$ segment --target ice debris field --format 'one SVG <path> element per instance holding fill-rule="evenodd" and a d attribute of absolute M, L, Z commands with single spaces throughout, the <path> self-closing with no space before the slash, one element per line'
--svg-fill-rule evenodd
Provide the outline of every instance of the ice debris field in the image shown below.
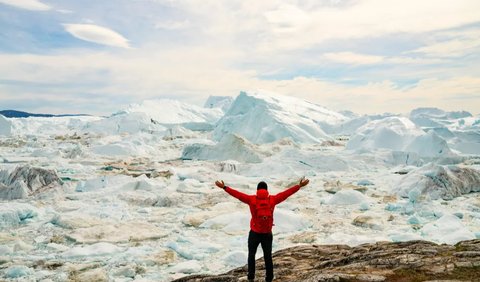
<path fill-rule="evenodd" d="M 249 208 L 213 185 L 218 178 L 242 192 L 253 194 L 257 183 L 262 180 L 267 181 L 271 193 L 280 192 L 306 175 L 312 182 L 276 208 L 273 251 L 304 243 L 358 245 L 366 242 L 420 240 L 451 244 L 480 236 L 480 116 L 463 111 L 449 112 L 434 108 L 419 108 L 408 114 L 359 115 L 349 112 L 336 112 L 306 101 L 265 92 L 242 92 L 236 97 L 210 97 L 203 108 L 171 100 L 152 100 L 132 105 L 107 117 L 80 116 L 41 118 L 0 118 L 0 279 L 8 281 L 168 281 L 193 273 L 219 273 L 247 263 L 246 243 L 249 227 Z"/>

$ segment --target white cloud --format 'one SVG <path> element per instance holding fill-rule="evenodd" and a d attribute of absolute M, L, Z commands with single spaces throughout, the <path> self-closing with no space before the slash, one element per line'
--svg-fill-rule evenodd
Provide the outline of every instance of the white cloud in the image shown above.
<path fill-rule="evenodd" d="M 339 52 L 335 53 L 328 53 L 324 54 L 324 58 L 325 58 L 331 61 L 344 64 L 363 65 L 376 64 L 382 62 L 384 58 L 381 56 L 368 55 L 362 54 L 358 54 L 350 52 Z"/>
<path fill-rule="evenodd" d="M 411 51 L 411 53 L 422 53 L 430 57 L 456 57 L 465 55 L 473 53 L 478 53 L 480 48 L 480 28 L 475 30 L 471 30 L 452 32 L 446 32 L 440 33 L 436 36 L 440 38 L 439 39 L 428 45 L 422 47 L 415 50 Z"/>
<path fill-rule="evenodd" d="M 185 20 L 181 21 L 164 21 L 158 22 L 155 24 L 155 28 L 158 29 L 175 30 L 179 30 L 187 28 L 190 26 L 190 22 L 188 20 Z"/>
<path fill-rule="evenodd" d="M 307 26 L 311 21 L 311 19 L 309 15 L 298 7 L 297 6 L 284 4 L 279 7 L 278 9 L 266 12 L 265 16 L 268 22 L 274 26 L 274 32 L 294 32 L 303 27 Z"/>
<path fill-rule="evenodd" d="M 405 113 L 416 107 L 425 106 L 434 106 L 449 110 L 468 110 L 476 113 L 480 107 L 480 100 L 477 95 L 480 91 L 480 76 L 457 76 L 445 79 L 435 78 L 422 79 L 418 83 L 404 87 L 389 80 L 358 85 L 336 83 L 314 78 L 296 77 L 292 79 L 272 80 L 261 80 L 255 72 L 233 69 L 227 65 L 237 55 L 221 48 L 215 49 L 181 49 L 158 52 L 153 48 L 139 52 L 72 54 L 43 56 L 39 55 L 18 55 L 6 54 L 0 55 L 0 77 L 6 80 L 21 81 L 41 84 L 47 82 L 52 85 L 51 90 L 40 88 L 45 91 L 45 99 L 55 99 L 53 93 L 62 93 L 63 96 L 81 100 L 84 105 L 86 100 L 91 99 L 91 113 L 107 114 L 124 106 L 113 101 L 135 101 L 167 95 L 202 105 L 208 95 L 236 95 L 241 90 L 264 89 L 308 100 L 338 110 L 347 109 L 362 113 L 401 112 Z M 7 85 L 0 89 L 0 99 L 11 98 L 15 92 Z M 30 90 L 22 90 L 21 85 L 17 84 L 14 89 L 20 95 Z M 108 105 L 99 104 L 98 99 L 107 100 L 114 97 Z M 76 98 L 77 93 L 89 93 Z M 66 89 L 60 85 L 70 85 Z M 40 99 L 39 94 L 32 96 Z"/>
<path fill-rule="evenodd" d="M 30 10 L 44 11 L 52 9 L 51 8 L 51 7 L 37 0 L 0 0 L 0 3 L 17 7 L 18 8 Z"/>
<path fill-rule="evenodd" d="M 449 29 L 473 23 L 480 22 L 480 0 L 459 0 L 455 1 L 441 0 L 405 0 L 401 1 L 391 0 L 369 0 L 325 1 L 235 0 L 227 1 L 205 0 L 201 2 L 192 0 L 169 1 L 172 6 L 186 14 L 196 28 L 205 35 L 205 40 L 214 40 L 231 44 L 246 43 L 251 52 L 264 56 L 289 50 L 304 50 L 337 39 L 345 40 L 363 38 L 379 38 L 386 35 L 411 33 L 418 34 Z M 212 11 L 215 11 L 215 17 L 212 17 Z"/>
<path fill-rule="evenodd" d="M 117 47 L 126 48 L 130 48 L 128 40 L 118 33 L 110 29 L 96 25 L 90 24 L 64 24 L 66 31 L 78 38 L 86 41 L 93 42 L 99 44 Z"/>
<path fill-rule="evenodd" d="M 443 1 L 431 0 L 418 1 L 414 0 L 395 1 L 377 0 L 359 0 L 350 5 L 339 7 L 321 7 L 301 12 L 305 14 L 304 19 L 311 19 L 306 25 L 304 20 L 299 20 L 301 13 L 294 13 L 290 21 L 287 13 L 281 12 L 285 9 L 281 7 L 264 13 L 269 19 L 268 15 L 272 13 L 279 13 L 285 17 L 282 21 L 268 21 L 270 25 L 271 36 L 263 43 L 265 49 L 275 49 L 279 48 L 294 49 L 310 46 L 332 39 L 342 39 L 374 37 L 397 33 L 418 33 L 451 28 L 460 26 L 480 21 L 480 1 L 474 0 Z M 295 30 L 295 33 L 284 34 L 276 32 L 287 21 L 290 30 Z"/>

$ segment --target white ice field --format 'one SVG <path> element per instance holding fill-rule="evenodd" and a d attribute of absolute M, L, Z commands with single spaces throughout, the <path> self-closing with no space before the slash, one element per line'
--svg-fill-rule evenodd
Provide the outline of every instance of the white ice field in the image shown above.
<path fill-rule="evenodd" d="M 461 240 L 480 239 L 480 116 L 464 112 L 448 112 L 431 108 L 416 109 L 407 115 L 386 114 L 366 116 L 335 112 L 305 101 L 264 92 L 243 92 L 233 100 L 228 97 L 210 97 L 204 108 L 169 100 L 154 100 L 131 106 L 108 117 L 0 118 L 0 281 L 53 281 L 106 279 L 110 281 L 167 281 L 194 273 L 218 273 L 246 264 L 246 245 L 250 216 L 248 207 L 214 186 L 214 180 L 223 179 L 226 184 L 246 193 L 255 193 L 256 184 L 262 180 L 267 182 L 271 193 L 279 192 L 306 176 L 312 182 L 275 209 L 274 251 L 298 244 L 339 244 L 356 245 L 368 242 L 383 241 L 427 240 L 439 243 L 454 244 Z"/>

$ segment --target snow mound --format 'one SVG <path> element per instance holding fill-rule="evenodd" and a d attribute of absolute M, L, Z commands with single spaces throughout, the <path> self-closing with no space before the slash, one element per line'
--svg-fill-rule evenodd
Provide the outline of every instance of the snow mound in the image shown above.
<path fill-rule="evenodd" d="M 472 116 L 471 113 L 465 111 L 451 112 L 447 112 L 443 110 L 436 108 L 419 108 L 412 110 L 409 116 L 412 121 L 419 126 L 424 127 L 438 127 L 442 125 L 448 124 L 448 120 L 458 119 L 463 118 L 467 118 Z"/>
<path fill-rule="evenodd" d="M 204 108 L 218 108 L 222 109 L 223 112 L 226 112 L 230 107 L 233 102 L 233 98 L 229 96 L 209 96 L 207 100 L 204 105 Z"/>
<path fill-rule="evenodd" d="M 81 246 L 73 247 L 73 248 L 63 253 L 63 256 L 67 258 L 78 258 L 96 256 L 108 256 L 119 252 L 123 250 L 122 249 L 112 244 L 108 243 L 100 242 L 102 243 L 91 244 L 93 245 Z"/>
<path fill-rule="evenodd" d="M 404 151 L 417 153 L 419 155 L 423 157 L 436 157 L 449 156 L 453 155 L 453 154 L 449 147 L 444 139 L 439 136 L 433 131 L 429 131 L 424 135 L 419 136 L 414 139 L 411 143 L 407 145 Z"/>
<path fill-rule="evenodd" d="M 393 116 L 390 114 L 384 114 L 382 115 L 366 115 L 357 117 L 353 117 L 350 119 L 336 126 L 335 126 L 331 129 L 331 133 L 333 133 L 341 135 L 351 135 L 355 133 L 359 128 L 370 122 L 374 120 L 377 120 Z"/>
<path fill-rule="evenodd" d="M 138 112 L 134 112 L 130 113 L 126 112 L 119 112 L 107 118 L 90 122 L 84 126 L 83 131 L 96 133 L 108 135 L 128 133 L 130 134 L 140 132 L 147 132 L 149 133 L 162 132 L 166 130 L 166 127 L 163 126 L 144 113 Z"/>
<path fill-rule="evenodd" d="M 223 137 L 217 145 L 197 144 L 187 145 L 184 149 L 182 155 L 182 159 L 211 160 L 219 160 L 223 161 L 228 160 L 234 160 L 242 162 L 253 163 L 261 162 L 261 156 L 256 151 L 255 145 L 252 144 L 246 140 L 234 134 L 228 134 Z"/>
<path fill-rule="evenodd" d="M 108 178 L 105 176 L 101 176 L 97 178 L 94 178 L 78 182 L 75 191 L 78 192 L 86 192 L 97 191 L 97 190 L 106 188 L 108 185 Z"/>
<path fill-rule="evenodd" d="M 12 133 L 12 122 L 2 115 L 0 115 L 0 136 L 10 136 Z"/>
<path fill-rule="evenodd" d="M 349 160 L 343 158 L 337 154 L 330 154 L 320 151 L 310 151 L 306 152 L 295 148 L 287 148 L 278 153 L 277 153 L 270 157 L 264 158 L 262 162 L 250 165 L 239 169 L 242 174 L 255 177 L 261 177 L 268 175 L 271 177 L 284 177 L 288 175 L 299 176 L 297 172 L 307 170 L 307 175 L 314 175 L 321 172 L 338 171 L 348 171 L 350 167 Z"/>
<path fill-rule="evenodd" d="M 182 273 L 189 274 L 196 273 L 201 271 L 202 267 L 199 261 L 195 260 L 191 260 L 183 262 L 177 264 L 171 268 L 170 267 L 170 272 L 173 273 Z"/>
<path fill-rule="evenodd" d="M 222 258 L 222 261 L 226 263 L 225 264 L 231 267 L 239 267 L 244 265 L 247 260 L 248 256 L 248 255 L 246 252 L 242 251 L 234 251 L 229 253 Z"/>
<path fill-rule="evenodd" d="M 453 149 L 457 150 L 462 153 L 467 154 L 480 154 L 480 128 L 468 128 L 470 129 L 458 130 L 454 131 L 455 137 L 452 141 L 451 139 L 452 146 Z"/>
<path fill-rule="evenodd" d="M 63 135 L 70 134 L 81 131 L 88 123 L 103 119 L 102 117 L 88 116 L 77 116 L 73 117 L 69 116 L 63 117 L 37 117 L 19 118 L 11 119 L 13 133 L 20 135 L 29 135 L 33 134 L 37 136 Z"/>
<path fill-rule="evenodd" d="M 164 141 L 161 136 L 154 135 L 142 132 L 140 133 L 123 136 L 118 135 L 114 136 L 107 136 L 95 142 L 91 146 L 91 150 L 94 154 L 106 156 L 150 156 L 155 153 L 159 150 L 153 147 L 154 144 L 163 143 Z"/>
<path fill-rule="evenodd" d="M 0 230 L 7 228 L 16 227 L 31 220 L 37 216 L 38 212 L 36 208 L 28 204 L 22 203 L 2 203 L 0 206 Z"/>
<path fill-rule="evenodd" d="M 388 117 L 380 120 L 374 120 L 359 128 L 351 138 L 347 144 L 347 149 L 358 150 L 360 149 L 371 150 L 382 148 L 400 151 L 404 149 L 406 145 L 413 141 L 416 137 L 426 134 L 412 122 L 408 119 L 403 117 Z"/>
<path fill-rule="evenodd" d="M 226 114 L 218 122 L 213 134 L 214 139 L 219 140 L 228 134 L 237 134 L 256 144 L 273 142 L 286 137 L 291 137 L 295 142 L 318 143 L 327 139 L 332 139 L 322 130 L 322 126 L 328 126 L 339 123 L 347 119 L 347 118 L 340 114 L 326 109 L 320 106 L 300 99 L 264 92 L 241 92 L 237 97 Z"/>
<path fill-rule="evenodd" d="M 432 199 L 436 199 L 440 198 L 445 199 L 452 199 L 461 195 L 476 192 L 480 192 L 480 171 L 472 168 L 455 166 L 449 166 L 430 164 L 409 173 L 402 178 L 396 186 L 395 189 L 396 193 L 402 197 L 408 197 L 415 193 L 421 195 L 428 194 Z"/>
<path fill-rule="evenodd" d="M 444 157 L 453 155 L 446 141 L 433 131 L 425 132 L 408 119 L 404 117 L 389 117 L 379 120 L 374 120 L 359 128 L 346 145 L 346 148 L 351 150 L 366 151 L 381 149 L 387 149 L 395 151 L 408 152 L 412 152 L 421 157 Z"/>
<path fill-rule="evenodd" d="M 245 212 L 232 212 L 234 213 L 223 214 L 209 219 L 202 223 L 199 227 L 203 228 L 216 229 L 221 229 L 227 232 L 240 232 L 244 231 L 248 228 L 249 224 L 250 216 Z"/>
<path fill-rule="evenodd" d="M 369 198 L 360 192 L 355 190 L 341 190 L 334 194 L 331 198 L 326 201 L 327 204 L 332 205 L 349 205 L 364 204 L 368 204 L 372 201 Z"/>
<path fill-rule="evenodd" d="M 33 269 L 23 265 L 13 265 L 6 270 L 5 273 L 6 278 L 18 278 L 33 275 L 34 273 Z"/>
<path fill-rule="evenodd" d="M 26 198 L 29 196 L 35 195 L 57 188 L 63 184 L 55 171 L 41 168 L 34 167 L 28 166 L 20 166 L 16 168 L 10 173 L 4 170 L 0 171 L 0 199 L 8 200 Z"/>
<path fill-rule="evenodd" d="M 192 130 L 211 130 L 213 126 L 224 114 L 220 108 L 204 108 L 174 100 L 168 99 L 157 99 L 153 100 L 146 100 L 139 104 L 133 104 L 129 105 L 125 112 L 130 113 L 143 113 L 156 122 L 162 125 L 169 127 L 173 125 L 182 125 L 182 126 Z"/>
<path fill-rule="evenodd" d="M 426 224 L 420 231 L 423 237 L 429 240 L 434 241 L 440 243 L 444 243 L 453 245 L 461 241 L 465 240 L 469 240 L 476 239 L 476 235 L 469 230 L 469 229 L 464 226 L 461 219 L 454 215 L 446 214 L 437 220 L 433 222 Z"/>

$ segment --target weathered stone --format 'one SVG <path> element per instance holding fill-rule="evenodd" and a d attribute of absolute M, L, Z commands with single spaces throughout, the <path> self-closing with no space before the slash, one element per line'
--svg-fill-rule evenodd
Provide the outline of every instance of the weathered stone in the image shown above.
<path fill-rule="evenodd" d="M 480 261 L 477 255 L 477 251 L 480 246 L 480 239 L 461 242 L 455 246 L 447 245 L 438 245 L 432 242 L 418 241 L 400 242 L 396 243 L 388 242 L 379 242 L 372 244 L 365 244 L 355 247 L 351 247 L 343 245 L 310 245 L 298 246 L 278 251 L 272 256 L 275 268 L 275 281 L 282 282 L 355 281 L 423 281 L 427 278 L 433 281 L 456 281 L 458 274 L 462 275 L 462 281 L 479 281 L 480 273 Z M 209 281 L 245 281 L 247 267 L 243 266 L 221 275 L 198 275 L 186 277 L 174 281 L 191 282 L 196 281 L 200 282 Z M 264 268 L 263 259 L 258 259 L 256 263 L 257 271 L 257 281 L 264 281 Z"/>
<path fill-rule="evenodd" d="M 376 230 L 382 230 L 384 224 L 383 224 L 381 219 L 379 218 L 367 215 L 359 215 L 353 220 L 352 224 L 356 226 L 373 229 Z"/>

